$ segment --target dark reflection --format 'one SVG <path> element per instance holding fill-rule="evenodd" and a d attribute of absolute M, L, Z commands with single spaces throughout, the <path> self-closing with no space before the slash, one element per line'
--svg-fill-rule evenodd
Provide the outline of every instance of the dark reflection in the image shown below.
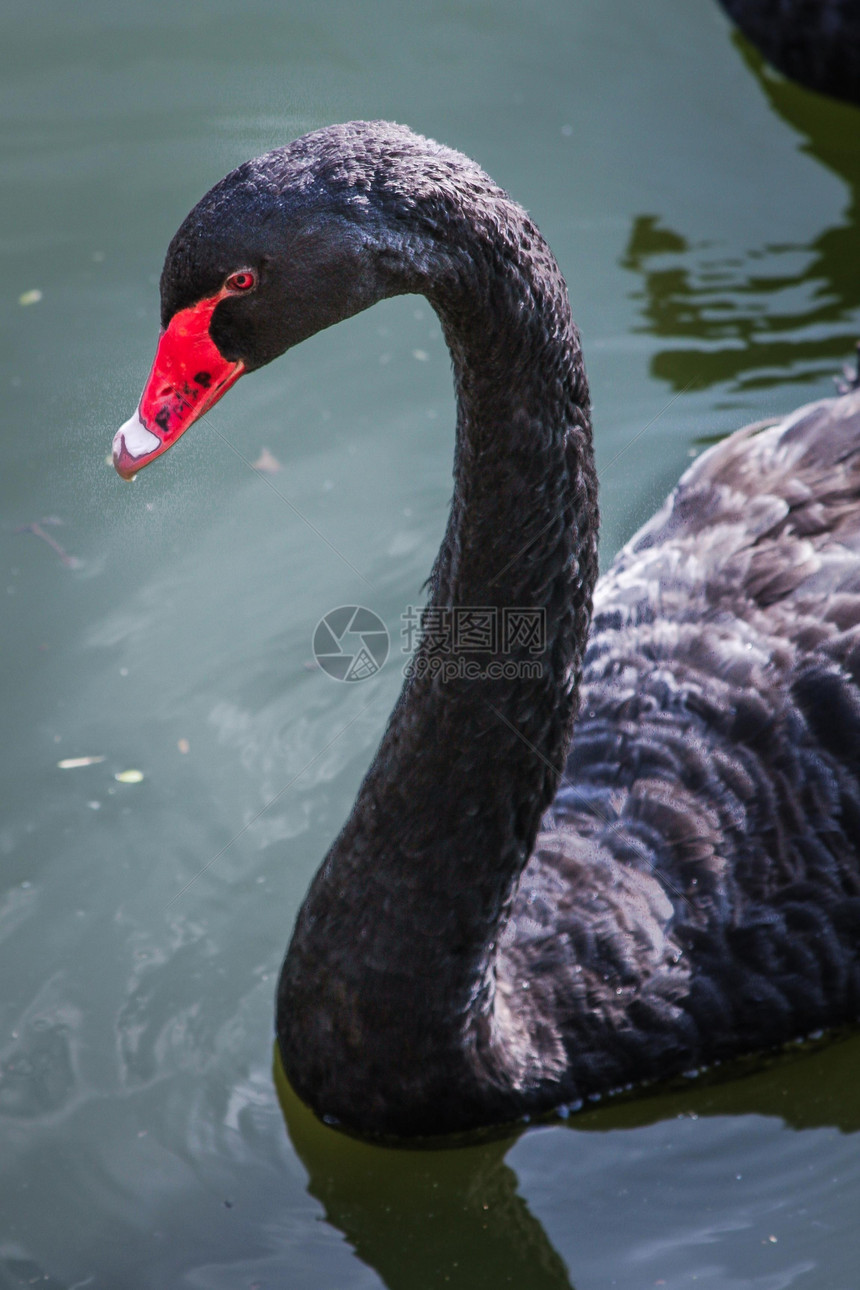
<path fill-rule="evenodd" d="M 296 1097 L 285 1080 L 276 1051 L 274 1065 L 275 1083 L 290 1139 L 309 1175 L 308 1191 L 323 1205 L 327 1221 L 342 1232 L 360 1259 L 376 1271 L 388 1290 L 428 1290 L 444 1286 L 457 1290 L 512 1286 L 520 1290 L 573 1290 L 567 1270 L 518 1190 L 516 1175 L 504 1160 L 519 1134 L 463 1146 L 429 1150 L 384 1148 L 357 1141 L 319 1123 Z M 860 1131 L 860 1035 L 817 1048 L 808 1047 L 765 1064 L 736 1066 L 720 1082 L 699 1081 L 582 1113 L 566 1123 L 569 1130 L 599 1132 L 635 1129 L 684 1115 L 717 1116 L 752 1114 L 777 1116 L 796 1131 L 836 1126 L 846 1133 Z M 571 1205 L 576 1206 L 576 1177 L 571 1173 Z"/>
<path fill-rule="evenodd" d="M 565 1266 L 517 1190 L 517 1176 L 504 1160 L 514 1137 L 455 1148 L 424 1150 L 386 1148 L 356 1141 L 323 1125 L 299 1101 L 286 1081 L 276 1054 L 274 1066 L 277 1092 L 293 1146 L 309 1174 L 308 1192 L 322 1204 L 328 1221 L 343 1233 L 359 1257 L 377 1272 L 389 1290 L 431 1290 L 443 1286 L 456 1290 L 480 1290 L 508 1286 L 521 1290 L 573 1290 Z"/>
<path fill-rule="evenodd" d="M 828 1038 L 817 1044 L 808 1044 L 768 1060 L 748 1059 L 682 1086 L 667 1087 L 628 1101 L 618 1101 L 592 1112 L 582 1113 L 569 1123 L 572 1128 L 588 1130 L 634 1129 L 681 1116 L 720 1116 L 743 1115 L 778 1116 L 789 1128 L 799 1131 L 834 1127 L 847 1134 L 860 1132 L 860 1081 L 856 1078 L 860 1059 L 860 1034 L 855 1031 L 837 1038 Z"/>
<path fill-rule="evenodd" d="M 774 110 L 804 138 L 801 147 L 840 177 L 848 188 L 848 204 L 842 223 L 821 233 L 810 245 L 769 244 L 733 258 L 706 244 L 694 244 L 661 223 L 659 216 L 644 214 L 636 218 L 621 264 L 642 277 L 642 288 L 635 296 L 643 301 L 644 331 L 673 342 L 654 356 L 651 372 L 677 390 L 723 384 L 738 391 L 837 374 L 854 349 L 860 330 L 860 109 L 820 97 L 770 72 L 757 52 L 739 35 L 734 40 Z M 791 192 L 749 195 L 754 201 L 791 202 Z"/>

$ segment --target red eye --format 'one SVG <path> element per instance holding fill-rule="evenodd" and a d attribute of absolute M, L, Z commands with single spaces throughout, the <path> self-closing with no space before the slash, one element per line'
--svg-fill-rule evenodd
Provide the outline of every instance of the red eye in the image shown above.
<path fill-rule="evenodd" d="M 250 270 L 235 272 L 227 278 L 225 285 L 228 290 L 238 292 L 244 292 L 249 290 L 256 285 L 256 275 Z"/>

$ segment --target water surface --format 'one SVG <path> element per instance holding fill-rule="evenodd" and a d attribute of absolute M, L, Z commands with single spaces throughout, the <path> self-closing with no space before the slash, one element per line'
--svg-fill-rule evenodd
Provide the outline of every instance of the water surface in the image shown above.
<path fill-rule="evenodd" d="M 329 121 L 390 117 L 472 154 L 533 213 L 562 263 L 585 342 L 602 484 L 603 562 L 654 508 L 704 441 L 826 393 L 860 332 L 858 217 L 860 114 L 781 82 L 739 43 L 711 0 L 430 4 L 188 1 L 72 6 L 37 0 L 0 14 L 2 415 L 0 578 L 4 716 L 0 880 L 0 1285 L 61 1288 L 424 1287 L 822 1287 L 853 1287 L 860 1174 L 855 1039 L 713 1088 L 691 1087 L 454 1152 L 389 1151 L 352 1142 L 315 1123 L 276 1079 L 271 1044 L 274 981 L 297 907 L 314 869 L 345 816 L 399 686 L 399 615 L 416 602 L 441 537 L 450 487 L 453 411 L 448 361 L 433 312 L 419 299 L 394 300 L 315 339 L 240 385 L 176 450 L 127 487 L 105 463 L 114 429 L 136 405 L 158 328 L 157 276 L 169 237 L 197 197 L 235 163 Z M 361 601 L 382 616 L 393 635 L 393 660 L 373 679 L 348 688 L 307 667 L 314 624 L 330 608 Z M 263 478 L 248 467 L 266 447 L 284 469 Z M 63 771 L 62 759 L 105 758 Z"/>

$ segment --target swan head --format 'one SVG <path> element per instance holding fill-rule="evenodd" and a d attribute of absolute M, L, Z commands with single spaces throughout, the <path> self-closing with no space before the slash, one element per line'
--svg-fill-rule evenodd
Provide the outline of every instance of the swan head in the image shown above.
<path fill-rule="evenodd" d="M 430 145 L 404 128 L 381 123 L 353 123 L 324 129 L 241 165 L 206 194 L 183 222 L 169 246 L 161 278 L 161 330 L 154 361 L 136 412 L 115 434 L 112 457 L 118 473 L 127 480 L 162 454 L 244 374 L 264 365 L 314 333 L 364 309 L 382 297 L 411 289 L 402 269 L 408 260 L 389 182 L 404 154 Z"/>

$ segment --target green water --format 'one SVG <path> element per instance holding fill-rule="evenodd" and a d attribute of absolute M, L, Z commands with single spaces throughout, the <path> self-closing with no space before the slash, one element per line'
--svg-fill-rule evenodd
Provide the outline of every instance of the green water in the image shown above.
<path fill-rule="evenodd" d="M 473 155 L 533 213 L 560 259 L 584 336 L 601 470 L 604 561 L 657 504 L 704 440 L 826 393 L 860 333 L 860 114 L 778 81 L 736 42 L 713 0 L 395 3 L 183 0 L 177 3 L 35 0 L 0 12 L 0 258 L 2 777 L 0 784 L 0 1285 L 115 1290 L 295 1287 L 299 1290 L 675 1287 L 854 1288 L 860 1190 L 858 1039 L 713 1088 L 691 1087 L 459 1151 L 393 1152 L 352 1142 L 315 1123 L 275 1080 L 271 1044 L 274 982 L 299 899 L 348 808 L 399 686 L 399 615 L 415 602 L 441 536 L 449 493 L 453 408 L 447 357 L 433 312 L 415 298 L 392 301 L 315 339 L 243 383 L 171 454 L 126 487 L 105 463 L 114 429 L 133 411 L 151 359 L 158 325 L 157 278 L 167 241 L 192 203 L 232 165 L 313 127 L 352 117 L 392 117 Z M 332 607 L 361 601 L 383 617 L 395 638 L 393 660 L 373 679 L 349 688 L 308 667 L 314 624 Z M 284 468 L 262 478 L 247 467 L 266 447 Z M 105 759 L 70 770 L 57 763 L 82 756 Z"/>

